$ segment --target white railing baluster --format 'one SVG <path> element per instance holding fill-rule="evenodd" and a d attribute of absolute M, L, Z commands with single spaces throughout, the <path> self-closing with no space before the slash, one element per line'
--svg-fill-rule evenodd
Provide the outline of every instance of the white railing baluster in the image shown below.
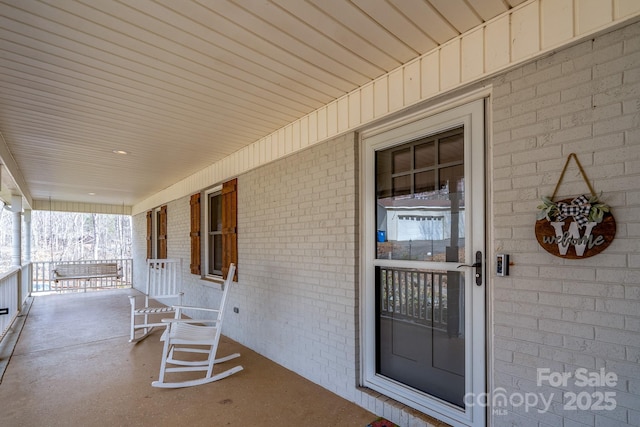
<path fill-rule="evenodd" d="M 19 306 L 20 268 L 16 267 L 12 267 L 9 271 L 0 276 L 0 340 L 2 339 L 16 317 L 19 311 Z"/>

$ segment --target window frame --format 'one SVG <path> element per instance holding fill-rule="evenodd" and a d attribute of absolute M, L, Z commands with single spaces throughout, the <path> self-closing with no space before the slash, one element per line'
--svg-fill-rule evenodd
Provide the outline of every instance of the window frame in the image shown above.
<path fill-rule="evenodd" d="M 233 280 L 237 282 L 238 276 L 237 223 L 237 177 L 219 185 L 215 185 L 200 192 L 191 195 L 190 204 L 191 227 L 190 232 L 191 257 L 190 270 L 191 274 L 200 276 L 202 280 L 220 282 L 226 278 L 230 263 L 236 264 L 236 270 Z M 209 263 L 211 252 L 209 235 L 210 231 L 210 195 L 219 191 L 221 198 L 222 243 L 222 266 L 221 275 L 209 273 Z"/>
<path fill-rule="evenodd" d="M 201 226 L 203 231 L 204 243 L 201 240 L 201 244 L 205 247 L 202 256 L 202 264 L 205 268 L 201 268 L 202 273 L 201 273 L 204 278 L 215 280 L 220 280 L 224 277 L 223 270 L 211 270 L 210 265 L 212 247 L 210 236 L 214 233 L 211 229 L 212 220 L 211 197 L 220 197 L 220 203 L 222 206 L 222 185 L 219 185 L 203 191 L 203 196 L 201 200 L 205 201 L 202 207 L 203 213 L 203 223 Z M 214 232 L 222 238 L 223 230 L 221 229 Z M 213 274 L 209 271 L 219 272 L 221 274 Z M 221 251 L 225 251 L 223 247 Z"/>

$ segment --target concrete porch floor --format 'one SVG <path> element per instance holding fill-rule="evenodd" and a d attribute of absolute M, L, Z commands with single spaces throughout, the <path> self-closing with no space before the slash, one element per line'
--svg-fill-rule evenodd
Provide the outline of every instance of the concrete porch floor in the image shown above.
<path fill-rule="evenodd" d="M 210 384 L 180 389 L 155 389 L 149 384 L 157 378 L 161 355 L 160 330 L 138 344 L 128 343 L 129 304 L 127 296 L 137 292 L 133 290 L 109 291 L 35 297 L 0 386 L 0 426 L 161 426 L 178 425 L 201 426 L 319 426 L 364 427 L 376 419 L 375 415 L 223 336 L 219 348 L 219 356 L 239 351 L 241 357 L 228 363 L 231 367 L 241 363 L 244 370 L 227 378 Z"/>

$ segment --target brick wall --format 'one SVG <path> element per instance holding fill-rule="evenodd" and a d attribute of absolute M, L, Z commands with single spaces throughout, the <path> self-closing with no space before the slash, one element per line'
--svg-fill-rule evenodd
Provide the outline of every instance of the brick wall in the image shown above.
<path fill-rule="evenodd" d="M 554 398 L 549 411 L 542 411 L 544 404 L 526 411 L 525 406 L 509 405 L 508 412 L 494 415 L 495 425 L 568 425 L 609 426 L 640 425 L 640 260 L 639 255 L 640 213 L 640 23 L 582 43 L 494 78 L 492 164 L 494 252 L 506 252 L 512 255 L 511 277 L 493 278 L 493 312 L 494 388 L 504 388 L 508 395 L 535 393 Z M 601 255 L 581 260 L 565 260 L 548 254 L 537 244 L 533 231 L 536 209 L 542 196 L 551 196 L 567 156 L 576 153 L 601 200 L 611 206 L 617 223 L 617 233 L 614 242 Z M 552 371 L 574 373 L 581 367 L 593 373 L 603 368 L 618 375 L 616 387 L 578 387 L 575 376 L 567 380 L 567 387 L 537 387 L 537 368 L 548 368 Z M 586 392 L 611 391 L 615 393 L 616 410 L 573 410 L 563 407 L 571 401 L 563 394 Z M 572 161 L 557 196 L 557 200 L 590 192 Z M 596 397 L 583 395 L 583 405 Z"/>
<path fill-rule="evenodd" d="M 356 194 L 354 133 L 331 140 L 240 176 L 238 183 L 238 240 L 240 283 L 231 297 L 240 311 L 227 330 L 231 336 L 271 359 L 343 396 L 353 393 L 356 365 L 356 305 Z"/>

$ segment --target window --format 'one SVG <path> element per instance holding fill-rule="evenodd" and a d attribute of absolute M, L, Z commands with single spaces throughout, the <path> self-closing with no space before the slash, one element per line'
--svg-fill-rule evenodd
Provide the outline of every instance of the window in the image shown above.
<path fill-rule="evenodd" d="M 213 279 L 226 277 L 229 264 L 233 262 L 237 265 L 237 180 L 233 179 L 219 186 L 191 196 L 191 273 Z M 234 280 L 237 280 L 237 271 Z"/>
<path fill-rule="evenodd" d="M 165 205 L 147 212 L 147 232 L 146 236 L 147 246 L 147 259 L 167 259 L 167 206 Z"/>
<path fill-rule="evenodd" d="M 208 222 L 207 227 L 207 243 L 205 248 L 206 256 L 206 276 L 222 276 L 222 269 L 223 265 L 222 256 L 223 252 L 222 245 L 223 237 L 222 214 L 222 193 L 221 188 L 217 188 L 212 191 L 206 193 L 207 206 L 207 213 L 206 217 Z"/>

